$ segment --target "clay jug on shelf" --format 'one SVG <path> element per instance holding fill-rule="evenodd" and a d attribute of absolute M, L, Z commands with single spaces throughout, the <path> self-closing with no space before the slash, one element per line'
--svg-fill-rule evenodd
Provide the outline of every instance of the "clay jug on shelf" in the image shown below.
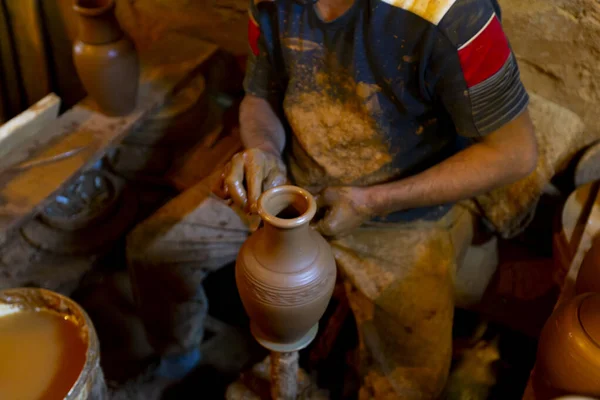
<path fill-rule="evenodd" d="M 262 346 L 273 351 L 297 351 L 307 346 L 314 338 L 317 332 L 319 320 L 325 311 L 333 291 L 336 275 L 336 266 L 330 247 L 323 237 L 308 225 L 316 212 L 316 203 L 310 193 L 303 189 L 293 186 L 280 186 L 266 191 L 260 198 L 258 203 L 259 213 L 265 225 L 254 233 L 244 244 L 238 256 L 236 266 L 236 283 L 245 309 L 250 317 L 252 333 Z"/>
<path fill-rule="evenodd" d="M 576 294 L 581 294 L 591 292 L 596 292 L 600 293 L 600 235 L 597 235 L 594 239 L 591 247 L 586 254 L 577 277 L 575 288 Z"/>
<path fill-rule="evenodd" d="M 557 395 L 575 393 L 581 395 L 600 397 L 600 293 L 588 293 L 576 297 L 560 305 L 546 323 L 541 333 L 538 347 L 537 360 L 534 375 L 535 383 L 540 393 L 551 393 Z"/>
<path fill-rule="evenodd" d="M 136 51 L 132 41 L 127 38 L 119 25 L 114 13 L 115 0 L 74 0 L 73 8 L 78 21 L 79 34 L 73 49 L 75 65 L 79 76 L 87 92 L 96 102 L 100 110 L 107 115 L 116 116 L 126 115 L 135 109 L 139 75 L 139 63 Z"/>

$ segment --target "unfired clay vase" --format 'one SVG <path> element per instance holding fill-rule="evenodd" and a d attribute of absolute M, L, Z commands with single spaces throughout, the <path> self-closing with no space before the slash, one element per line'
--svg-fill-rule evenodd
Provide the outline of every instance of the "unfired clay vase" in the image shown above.
<path fill-rule="evenodd" d="M 535 372 L 535 380 L 539 387 L 545 390 L 552 389 L 557 395 L 570 393 L 589 396 L 600 396 L 600 293 L 589 293 L 578 296 L 558 307 L 547 322 L 540 337 Z"/>
<path fill-rule="evenodd" d="M 600 293 L 600 234 L 594 238 L 592 246 L 585 256 L 576 280 L 575 290 L 577 294 L 581 294 L 591 292 L 596 292 Z"/>
<path fill-rule="evenodd" d="M 315 200 L 306 190 L 293 186 L 280 186 L 269 190 L 263 194 L 259 200 L 259 213 L 265 225 L 254 233 L 244 244 L 238 256 L 236 267 L 236 282 L 244 306 L 250 317 L 252 333 L 262 346 L 273 351 L 297 351 L 307 346 L 314 338 L 317 332 L 319 320 L 325 311 L 333 291 L 336 275 L 336 266 L 329 244 L 309 224 L 316 212 Z"/>
<path fill-rule="evenodd" d="M 134 46 L 121 29 L 114 14 L 114 0 L 74 0 L 74 10 L 78 20 L 79 36 L 74 45 L 74 61 L 79 76 L 87 92 L 96 102 L 101 111 L 108 115 L 115 116 L 123 116 L 135 109 L 139 75 L 139 66 L 138 57 Z"/>

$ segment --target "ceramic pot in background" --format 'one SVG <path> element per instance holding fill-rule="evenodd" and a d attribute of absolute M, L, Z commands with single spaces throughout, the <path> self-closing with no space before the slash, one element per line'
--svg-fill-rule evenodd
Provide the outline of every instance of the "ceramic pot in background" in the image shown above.
<path fill-rule="evenodd" d="M 546 392 L 552 392 L 556 395 L 574 393 L 587 396 L 600 396 L 600 293 L 589 293 L 578 296 L 559 306 L 548 320 L 540 336 L 536 365 L 534 374 L 537 387 Z"/>
<path fill-rule="evenodd" d="M 292 186 L 281 186 L 266 191 L 259 200 L 259 213 L 264 223 L 263 227 L 254 233 L 244 244 L 238 256 L 236 267 L 236 282 L 244 306 L 250 317 L 252 333 L 262 346 L 273 351 L 297 351 L 308 345 L 314 338 L 317 332 L 319 320 L 325 311 L 333 291 L 336 275 L 336 265 L 329 245 L 321 235 L 308 226 L 316 211 L 315 199 L 306 190 Z"/>
<path fill-rule="evenodd" d="M 79 34 L 74 46 L 74 62 L 79 76 L 87 92 L 96 102 L 100 110 L 109 116 L 122 116 L 128 114 L 135 109 L 139 75 L 139 63 L 137 54 L 132 41 L 127 38 L 119 25 L 114 13 L 114 0 L 74 0 L 73 8 L 78 21 Z"/>
<path fill-rule="evenodd" d="M 591 249 L 586 253 L 576 280 L 575 288 L 576 294 L 581 294 L 591 292 L 595 292 L 600 293 L 600 234 L 594 238 Z"/>
<path fill-rule="evenodd" d="M 553 239 L 554 279 L 557 285 L 562 286 L 567 275 L 574 256 L 581 239 L 581 235 L 583 230 L 582 226 L 581 219 L 589 210 L 589 217 L 587 221 L 587 229 L 585 241 L 590 240 L 600 233 L 600 197 L 595 196 L 594 184 L 588 184 L 579 187 L 569 196 L 561 212 L 556 218 Z"/>

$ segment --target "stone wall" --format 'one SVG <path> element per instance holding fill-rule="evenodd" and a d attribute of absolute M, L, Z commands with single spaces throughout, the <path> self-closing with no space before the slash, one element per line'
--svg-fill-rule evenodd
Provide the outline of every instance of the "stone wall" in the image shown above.
<path fill-rule="evenodd" d="M 600 107 L 600 2 L 594 0 L 500 0 L 503 12 L 503 24 L 517 57 L 521 70 L 523 80 L 528 90 L 536 93 L 572 111 L 582 118 L 586 125 L 586 137 L 600 139 L 600 119 L 597 114 Z"/>
<path fill-rule="evenodd" d="M 135 1 L 117 0 L 117 14 L 122 25 L 133 38 L 138 46 L 144 46 L 151 41 L 168 32 L 174 32 L 213 42 L 230 52 L 236 54 L 245 54 L 248 50 L 247 40 L 248 0 L 139 0 Z"/>

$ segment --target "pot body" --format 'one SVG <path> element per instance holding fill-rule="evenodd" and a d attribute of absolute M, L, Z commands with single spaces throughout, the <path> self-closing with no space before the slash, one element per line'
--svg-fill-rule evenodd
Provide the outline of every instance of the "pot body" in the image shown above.
<path fill-rule="evenodd" d="M 116 116 L 126 115 L 135 109 L 138 88 L 139 72 L 139 62 L 136 50 L 131 40 L 126 37 L 120 28 L 114 14 L 114 0 L 76 0 L 74 9 L 78 19 L 79 37 L 74 44 L 73 53 L 75 66 L 79 76 L 87 92 L 96 102 L 100 110 L 107 115 Z"/>
<path fill-rule="evenodd" d="M 587 293 L 579 296 L 561 305 L 553 314 L 547 322 L 540 336 L 535 373 L 536 380 L 539 386 L 552 391 L 557 395 L 574 393 L 582 395 L 600 396 L 600 294 Z"/>
<path fill-rule="evenodd" d="M 307 218 L 306 210 L 299 212 L 299 218 L 283 219 L 265 217 L 265 207 L 259 205 L 265 226 L 255 232 L 244 244 L 238 256 L 236 267 L 236 281 L 241 298 L 246 311 L 250 317 L 253 335 L 265 347 L 274 351 L 296 351 L 308 345 L 315 336 L 319 320 L 325 312 L 335 284 L 336 272 L 335 261 L 329 245 L 322 236 L 308 226 L 314 212 Z M 265 192 L 259 203 L 266 203 L 265 199 L 296 192 L 300 196 L 308 196 L 314 207 L 314 201 L 308 193 L 299 188 L 284 186 Z M 295 223 L 304 217 L 304 221 L 293 227 L 282 228 L 278 223 L 282 221 Z M 277 215 L 278 211 L 274 211 L 271 216 Z M 286 207 L 280 203 L 280 210 Z"/>

